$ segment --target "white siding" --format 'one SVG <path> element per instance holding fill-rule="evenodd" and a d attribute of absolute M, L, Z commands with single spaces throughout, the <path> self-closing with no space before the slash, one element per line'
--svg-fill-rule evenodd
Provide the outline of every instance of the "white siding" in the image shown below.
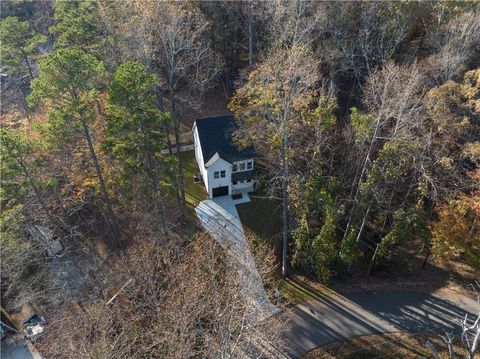
<path fill-rule="evenodd" d="M 252 159 L 249 160 L 239 161 L 233 163 L 233 165 L 235 165 L 237 166 L 237 170 L 234 172 L 239 172 L 253 170 L 254 168 L 254 160 Z M 247 168 L 247 163 L 250 162 L 251 162 L 252 166 L 251 168 Z M 243 163 L 244 168 L 242 171 L 240 168 L 240 167 Z"/>
<path fill-rule="evenodd" d="M 229 196 L 231 193 L 231 169 L 232 167 L 230 163 L 220 158 L 212 164 L 207 168 L 207 175 L 208 181 L 207 190 L 210 198 L 212 195 L 212 189 L 223 186 L 229 186 Z M 217 179 L 214 178 L 214 172 L 219 171 L 223 171 L 221 170 L 225 170 L 225 177 L 223 178 L 220 177 Z"/>
<path fill-rule="evenodd" d="M 236 185 L 232 184 L 232 190 L 231 194 L 236 194 L 241 192 L 245 192 L 245 191 L 249 192 L 253 191 L 254 180 L 253 182 L 253 180 L 250 182 L 241 182 L 243 183 L 238 182 Z"/>
<path fill-rule="evenodd" d="M 195 157 L 200 170 L 201 175 L 205 185 L 206 186 L 208 192 L 208 184 L 207 171 L 204 164 L 204 161 L 199 138 L 197 127 L 194 124 L 193 135 L 194 139 L 194 143 Z"/>
<path fill-rule="evenodd" d="M 231 195 L 239 192 L 252 191 L 254 182 L 246 183 L 238 183 L 234 186 L 231 182 L 232 166 L 233 165 L 221 158 L 219 158 L 206 169 L 201 147 L 198 131 L 195 123 L 192 130 L 193 134 L 195 157 L 205 186 L 209 196 L 211 198 L 213 194 L 213 188 L 228 186 L 229 190 L 228 194 Z M 214 172 L 225 170 L 225 177 L 216 179 L 214 177 Z M 245 163 L 245 171 L 250 170 L 246 168 L 246 163 L 248 160 L 235 162 L 240 173 L 239 168 L 240 163 Z M 253 165 L 255 163 L 251 160 Z"/>

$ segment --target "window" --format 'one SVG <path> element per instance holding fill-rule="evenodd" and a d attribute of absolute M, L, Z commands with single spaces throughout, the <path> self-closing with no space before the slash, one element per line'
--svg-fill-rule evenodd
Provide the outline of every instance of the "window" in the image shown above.
<path fill-rule="evenodd" d="M 237 170 L 237 164 L 235 164 L 237 163 L 233 164 L 232 168 L 232 172 L 236 172 Z"/>
<path fill-rule="evenodd" d="M 219 171 L 215 171 L 214 174 L 214 178 L 217 179 L 219 178 Z"/>
<path fill-rule="evenodd" d="M 220 171 L 220 176 L 221 178 L 225 178 L 226 174 L 226 172 L 227 171 L 224 170 Z"/>
<path fill-rule="evenodd" d="M 247 169 L 249 169 L 249 170 L 253 168 L 253 160 L 252 162 L 251 160 L 247 162 Z"/>
<path fill-rule="evenodd" d="M 237 185 L 237 181 L 233 181 L 232 183 L 233 185 Z"/>
<path fill-rule="evenodd" d="M 244 164 L 243 162 L 239 164 L 239 169 L 240 171 L 244 171 L 245 169 L 245 162 Z"/>

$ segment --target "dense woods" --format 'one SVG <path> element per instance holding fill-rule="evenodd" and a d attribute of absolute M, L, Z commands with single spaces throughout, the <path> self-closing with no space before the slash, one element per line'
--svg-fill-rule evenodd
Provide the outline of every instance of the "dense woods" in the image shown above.
<path fill-rule="evenodd" d="M 239 357 L 251 343 L 277 342 L 281 318 L 251 328 L 245 321 L 245 310 L 231 264 L 225 261 L 220 247 L 200 229 L 188 200 L 182 145 L 191 142 L 191 126 L 195 117 L 233 113 L 237 122 L 234 138 L 239 147 L 254 145 L 258 155 L 261 196 L 281 199 L 281 239 L 272 235 L 272 249 L 262 251 L 261 256 L 274 256 L 275 264 L 259 272 L 301 273 L 324 284 L 356 274 L 371 276 L 388 265 L 406 243 L 412 243 L 427 261 L 454 258 L 480 272 L 480 5 L 476 2 L 402 2 L 202 1 L 1 1 L 1 275 L 2 307 L 15 311 L 25 303 L 37 302 L 53 314 L 51 328 L 41 346 L 49 358 L 98 357 Z M 64 256 L 45 255 L 44 233 L 63 242 Z M 106 307 L 105 303 L 124 285 L 123 294 Z"/>

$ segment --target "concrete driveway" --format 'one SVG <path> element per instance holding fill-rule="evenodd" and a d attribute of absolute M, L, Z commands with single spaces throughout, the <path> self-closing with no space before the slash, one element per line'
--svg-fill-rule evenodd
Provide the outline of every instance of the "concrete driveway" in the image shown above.
<path fill-rule="evenodd" d="M 440 332 L 449 331 L 458 331 L 459 327 L 457 319 L 464 317 L 468 312 L 473 322 L 480 311 L 480 304 L 466 297 L 458 296 L 439 297 L 434 295 L 417 293 L 380 293 L 370 292 L 344 295 L 319 296 L 315 300 L 289 308 L 288 316 L 291 327 L 289 331 L 283 334 L 288 346 L 286 352 L 293 358 L 298 358 L 310 350 L 334 341 L 364 335 L 403 331 L 413 333 L 428 330 L 432 330 Z"/>
<path fill-rule="evenodd" d="M 220 245 L 225 248 L 230 261 L 236 264 L 239 278 L 241 284 L 244 289 L 245 298 L 249 305 L 250 311 L 248 315 L 251 323 L 260 322 L 279 311 L 269 300 L 263 286 L 262 280 L 256 268 L 255 263 L 249 251 L 243 228 L 241 223 L 233 201 L 229 196 L 215 198 L 214 200 L 207 200 L 201 201 L 195 210 L 198 218 L 203 226 Z"/>

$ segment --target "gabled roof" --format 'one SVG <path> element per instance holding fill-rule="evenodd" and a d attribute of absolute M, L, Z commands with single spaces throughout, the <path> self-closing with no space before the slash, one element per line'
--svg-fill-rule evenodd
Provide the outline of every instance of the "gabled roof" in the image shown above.
<path fill-rule="evenodd" d="M 232 115 L 214 117 L 199 119 L 194 122 L 197 129 L 204 162 L 206 164 L 216 155 L 230 163 L 241 160 L 253 158 L 255 154 L 253 147 L 250 147 L 239 149 L 234 145 L 232 138 L 232 134 L 235 127 L 235 122 Z"/>

